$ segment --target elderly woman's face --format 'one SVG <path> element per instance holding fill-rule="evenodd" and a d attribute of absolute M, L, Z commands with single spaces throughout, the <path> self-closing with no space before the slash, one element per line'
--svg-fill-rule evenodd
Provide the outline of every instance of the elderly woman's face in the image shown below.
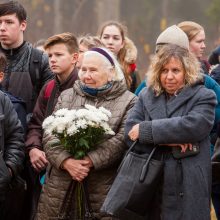
<path fill-rule="evenodd" d="M 167 64 L 163 67 L 160 77 L 160 81 L 162 86 L 168 94 L 172 95 L 180 89 L 184 87 L 185 81 L 185 72 L 182 63 L 177 59 L 172 57 Z"/>
<path fill-rule="evenodd" d="M 81 69 L 79 73 L 79 77 L 82 82 L 87 86 L 91 88 L 97 88 L 101 87 L 105 85 L 110 81 L 112 80 L 111 74 L 111 70 L 110 70 L 106 67 L 104 62 L 100 57 L 96 56 L 85 56 L 83 59 Z"/>

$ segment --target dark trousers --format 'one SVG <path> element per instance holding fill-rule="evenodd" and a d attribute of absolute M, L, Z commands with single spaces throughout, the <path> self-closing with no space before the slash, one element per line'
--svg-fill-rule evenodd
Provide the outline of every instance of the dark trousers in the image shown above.
<path fill-rule="evenodd" d="M 215 184 L 217 185 L 213 185 L 212 188 L 212 200 L 216 215 L 217 219 L 220 220 L 220 184 Z"/>
<path fill-rule="evenodd" d="M 39 173 L 35 172 L 29 160 L 26 162 L 25 169 L 25 177 L 27 184 L 27 190 L 26 194 L 23 208 L 22 213 L 21 219 L 19 220 L 33 220 L 37 210 L 38 202 L 40 196 L 42 185 L 41 187 L 40 181 L 40 177 Z"/>
<path fill-rule="evenodd" d="M 7 192 L 6 200 L 1 204 L 0 213 L 0 219 L 5 220 L 15 220 L 13 219 L 19 220 L 23 220 L 22 217 L 22 211 L 24 207 L 24 204 L 26 192 L 26 182 L 20 177 L 19 177 L 12 181 L 12 184 L 8 193 Z"/>

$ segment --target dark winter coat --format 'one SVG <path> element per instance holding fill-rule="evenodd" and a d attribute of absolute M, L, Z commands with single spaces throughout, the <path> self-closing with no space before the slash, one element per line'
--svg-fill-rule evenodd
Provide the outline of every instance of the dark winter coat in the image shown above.
<path fill-rule="evenodd" d="M 33 110 L 37 95 L 39 94 L 35 94 L 41 90 L 39 89 L 36 90 L 32 83 L 30 73 L 30 65 L 34 65 L 30 63 L 31 54 L 33 46 L 27 42 L 23 42 L 23 44 L 17 48 L 13 49 L 3 49 L 0 45 L 0 51 L 6 55 L 7 59 L 7 65 L 4 71 L 5 75 L 4 80 L 2 84 L 4 90 L 9 92 L 13 95 L 20 98 L 26 102 L 27 111 L 29 114 Z M 39 84 L 40 88 L 50 79 L 54 77 L 50 70 L 48 62 L 48 58 L 46 54 L 43 54 L 41 62 L 41 66 L 39 74 L 40 82 Z"/>
<path fill-rule="evenodd" d="M 162 215 L 158 219 L 169 220 L 193 220 L 197 219 L 202 220 L 210 220 L 210 214 L 211 163 L 210 158 L 210 142 L 208 137 L 213 125 L 215 114 L 216 99 L 214 93 L 210 90 L 206 89 L 203 85 L 193 85 L 195 86 L 185 87 L 179 94 L 168 99 L 164 93 L 157 97 L 155 95 L 151 88 L 146 88 L 140 93 L 139 98 L 135 105 L 129 113 L 125 128 L 126 143 L 130 146 L 131 142 L 127 134 L 135 124 L 139 124 L 139 140 L 140 144 L 136 147 L 138 151 L 148 152 L 152 149 L 146 145 L 153 144 L 190 143 L 198 143 L 200 147 L 200 153 L 195 156 L 189 157 L 179 160 L 174 159 L 172 155 L 172 148 L 167 146 L 159 146 L 159 153 L 164 156 L 165 165 L 164 170 L 163 182 L 158 188 L 158 194 L 162 195 L 162 200 L 158 206 L 154 206 L 151 211 Z M 157 218 L 152 218 L 152 220 L 156 220 Z"/>
<path fill-rule="evenodd" d="M 136 99 L 135 95 L 128 91 L 125 83 L 119 82 L 114 82 L 113 87 L 109 90 L 97 96 L 91 96 L 82 91 L 78 81 L 76 81 L 74 85 L 74 89 L 69 89 L 61 93 L 55 110 L 63 108 L 74 109 L 82 109 L 86 103 L 98 107 L 102 106 L 111 111 L 112 115 L 110 119 L 109 124 L 112 129 L 116 134 L 103 141 L 97 148 L 96 150 L 90 151 L 88 155 L 93 162 L 94 168 L 87 177 L 88 181 L 88 188 L 91 205 L 94 214 L 98 219 L 107 220 L 112 218 L 100 213 L 100 208 L 113 181 L 116 174 L 117 167 L 126 148 L 123 140 L 124 132 L 124 125 L 129 109 L 131 109 Z M 39 201 L 38 212 L 36 218 L 38 220 L 43 220 L 56 219 L 60 210 L 65 194 L 72 179 L 70 175 L 66 171 L 61 169 L 60 166 L 63 162 L 63 161 L 71 156 L 60 144 L 58 139 L 53 136 L 48 136 L 44 138 L 45 144 L 45 151 L 50 164 L 47 170 L 46 182 L 43 187 L 41 196 Z"/>
<path fill-rule="evenodd" d="M 218 46 L 218 47 L 214 49 L 209 57 L 209 59 L 208 60 L 211 65 L 214 65 L 219 64 L 220 50 L 220 46 Z"/>
<path fill-rule="evenodd" d="M 9 185 L 12 180 L 12 178 L 9 172 L 8 168 L 10 168 L 12 172 L 14 178 L 20 173 L 23 168 L 23 163 L 25 155 L 24 150 L 24 142 L 23 135 L 24 137 L 23 129 L 21 123 L 18 119 L 18 117 L 12 104 L 7 95 L 0 91 L 0 149 L 0 189 L 0 204 L 5 198 L 6 194 L 9 190 Z"/>

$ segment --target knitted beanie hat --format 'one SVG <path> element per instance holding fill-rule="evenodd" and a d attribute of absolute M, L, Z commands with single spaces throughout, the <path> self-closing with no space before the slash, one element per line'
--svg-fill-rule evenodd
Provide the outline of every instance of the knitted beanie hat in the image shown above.
<path fill-rule="evenodd" d="M 156 44 L 156 45 L 173 44 L 181 47 L 185 49 L 189 50 L 189 41 L 187 36 L 184 31 L 181 30 L 178 26 L 174 25 L 169 27 L 162 32 L 157 39 Z"/>

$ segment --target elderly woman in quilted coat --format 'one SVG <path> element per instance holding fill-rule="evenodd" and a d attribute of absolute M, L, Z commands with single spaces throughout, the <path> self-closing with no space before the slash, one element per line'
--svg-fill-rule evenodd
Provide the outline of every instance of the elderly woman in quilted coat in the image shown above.
<path fill-rule="evenodd" d="M 128 112 L 133 106 L 136 99 L 135 95 L 128 91 L 124 77 L 117 61 L 109 51 L 103 48 L 94 48 L 85 53 L 81 69 L 79 73 L 79 80 L 75 82 L 74 87 L 65 91 L 60 95 L 55 111 L 62 108 L 75 109 L 79 109 L 84 108 L 85 103 L 98 107 L 102 106 L 111 111 L 112 115 L 108 123 L 115 133 L 115 135 L 106 137 L 101 143 L 82 160 L 76 160 L 61 146 L 59 140 L 53 136 L 45 135 L 44 142 L 44 148 L 50 164 L 47 169 L 46 180 L 40 197 L 36 219 L 40 220 L 59 219 L 59 215 L 65 195 L 72 180 L 79 181 L 86 179 L 89 197 L 89 201 L 91 206 L 93 216 L 97 219 L 104 219 L 102 220 L 114 219 L 110 216 L 107 216 L 99 211 L 109 189 L 115 177 L 117 168 L 124 153 L 126 148 L 123 140 L 124 132 L 124 127 Z"/>

